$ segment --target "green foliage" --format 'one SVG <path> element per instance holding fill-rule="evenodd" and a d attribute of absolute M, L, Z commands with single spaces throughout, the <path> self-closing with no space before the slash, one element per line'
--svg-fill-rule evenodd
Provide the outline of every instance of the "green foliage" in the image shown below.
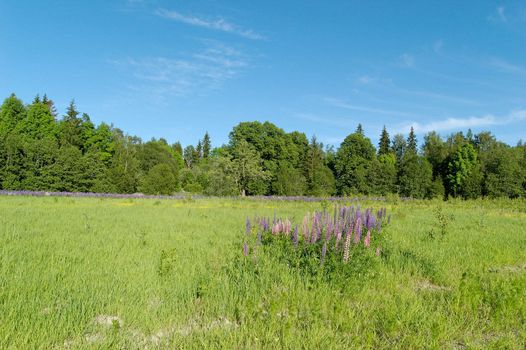
<path fill-rule="evenodd" d="M 283 162 L 278 165 L 275 179 L 272 184 L 273 193 L 283 196 L 298 196 L 304 194 L 306 189 L 306 180 L 300 170 L 292 167 L 290 163 Z"/>
<path fill-rule="evenodd" d="M 356 132 L 350 135 L 345 138 L 337 152 L 335 161 L 336 175 L 337 182 L 336 183 L 337 190 L 339 194 L 350 193 L 369 193 L 370 187 L 367 181 L 367 174 L 372 161 L 375 157 L 375 150 L 370 140 L 361 133 Z"/>
<path fill-rule="evenodd" d="M 47 105 L 40 102 L 38 103 L 34 103 L 29 106 L 27 110 L 26 118 L 22 120 L 16 125 L 15 130 L 25 138 L 29 140 L 33 139 L 50 138 L 55 138 L 58 133 L 58 127 L 55 118 L 51 113 Z"/>
<path fill-rule="evenodd" d="M 396 184 L 397 177 L 396 171 L 396 167 L 394 154 L 390 153 L 380 155 L 378 159 L 373 159 L 369 168 L 367 177 L 370 189 L 369 190 L 370 194 L 385 196 L 391 193 L 397 193 Z"/>
<path fill-rule="evenodd" d="M 526 148 L 521 142 L 513 148 L 499 141 L 489 132 L 469 133 L 455 132 L 444 141 L 436 132 L 429 132 L 424 138 L 421 157 L 417 149 L 416 136 L 412 128 L 407 138 L 400 134 L 391 139 L 384 125 L 380 138 L 378 155 L 360 124 L 352 135 L 347 136 L 338 149 L 325 146 L 314 137 L 309 141 L 304 133 L 294 131 L 289 133 L 269 122 L 241 122 L 231 130 L 228 145 L 213 149 L 208 132 L 194 145 L 184 147 L 178 142 L 171 144 L 161 138 L 144 142 L 136 136 L 130 136 L 106 123 L 94 124 L 88 114 L 80 112 L 72 100 L 61 120 L 57 120 L 57 112 L 53 102 L 44 94 L 41 99 L 39 95 L 27 106 L 13 94 L 4 100 L 0 108 L 0 188 L 8 190 L 75 191 L 133 193 L 145 188 L 148 192 L 169 192 L 181 188 L 187 192 L 221 196 L 242 195 L 284 195 L 325 197 L 335 195 L 386 195 L 395 194 L 419 198 L 461 197 L 467 199 L 486 197 L 526 197 Z M 162 190 L 154 187 L 151 178 L 160 175 L 149 172 L 162 163 L 170 168 L 170 179 L 175 185 L 164 185 Z"/>
<path fill-rule="evenodd" d="M 471 177 L 474 169 L 477 165 L 477 153 L 471 144 L 467 143 L 460 147 L 452 156 L 448 164 L 448 173 L 446 178 L 449 186 L 448 186 L 453 196 L 462 195 L 467 198 L 468 192 L 472 193 L 477 190 L 472 188 L 468 191 L 466 184 Z M 477 184 L 472 181 L 470 183 L 471 187 L 475 187 Z"/>
<path fill-rule="evenodd" d="M 306 147 L 306 154 L 303 167 L 306 180 L 306 185 L 305 194 L 313 196 L 325 196 L 334 194 L 335 190 L 335 181 L 333 173 L 327 166 L 322 144 L 317 142 L 316 138 L 314 136 Z"/>
<path fill-rule="evenodd" d="M 232 176 L 239 192 L 242 196 L 247 195 L 256 195 L 266 193 L 267 182 L 270 177 L 269 172 L 265 171 L 262 165 L 263 161 L 255 150 L 251 146 L 246 140 L 239 140 L 232 149 L 231 165 L 228 167 L 228 171 Z"/>
<path fill-rule="evenodd" d="M 439 237 L 442 241 L 448 233 L 450 225 L 454 219 L 453 215 L 445 212 L 442 205 L 438 205 L 434 210 L 434 215 L 437 222 L 438 232 Z M 433 239 L 437 238 L 437 234 L 434 228 L 432 228 L 429 233 L 429 238 Z"/>
<path fill-rule="evenodd" d="M 386 129 L 386 128 L 384 124 L 380 138 L 378 152 L 378 156 L 387 155 L 391 152 L 391 143 L 390 139 L 389 134 Z"/>
<path fill-rule="evenodd" d="M 212 149 L 210 137 L 208 133 L 209 132 L 206 132 L 203 138 L 202 145 L 202 154 L 203 158 L 207 159 L 210 155 L 211 149 Z"/>
<path fill-rule="evenodd" d="M 491 197 L 506 197 L 515 198 L 525 195 L 523 184 L 524 178 L 523 166 L 521 166 L 523 159 L 521 154 L 515 149 L 499 144 L 490 150 L 486 155 L 484 164 L 486 176 L 484 184 L 484 193 Z"/>
<path fill-rule="evenodd" d="M 300 276 L 306 284 L 325 283 L 339 291 L 349 291 L 351 286 L 356 287 L 348 283 L 349 280 L 360 281 L 372 277 L 377 270 L 380 258 L 375 255 L 375 250 L 365 248 L 362 244 L 356 245 L 352 244 L 349 253 L 349 263 L 343 263 L 341 253 L 341 245 L 339 253 L 336 251 L 334 238 L 329 242 L 325 258 L 321 256 L 323 241 L 315 244 L 299 244 L 296 249 L 288 236 L 280 235 L 264 235 L 261 244 L 257 249 L 257 259 L 270 259 L 278 264 L 282 264 Z M 383 236 L 372 239 L 371 245 L 375 247 L 384 244 Z"/>
<path fill-rule="evenodd" d="M 152 194 L 157 195 L 161 194 L 166 195 L 171 195 L 179 189 L 178 183 L 178 179 L 171 166 L 165 163 L 161 163 L 154 166 L 150 169 L 146 175 L 141 178 L 141 182 L 139 186 L 140 191 L 146 194 Z"/>
<path fill-rule="evenodd" d="M 399 166 L 398 173 L 398 180 L 399 192 L 402 196 L 416 198 L 430 198 L 432 191 L 432 168 L 430 163 L 424 158 L 412 152 L 408 152 L 403 157 Z"/>
<path fill-rule="evenodd" d="M 407 143 L 403 135 L 401 134 L 396 134 L 393 139 L 392 144 L 392 149 L 395 154 L 396 159 L 398 164 L 400 162 L 406 151 L 407 147 Z"/>
<path fill-rule="evenodd" d="M 13 94 L 11 96 L 5 99 L 0 109 L 0 138 L 5 139 L 6 136 L 14 130 L 18 123 L 25 119 L 27 111 L 22 101 Z"/>
<path fill-rule="evenodd" d="M 439 134 L 433 131 L 429 133 L 424 137 L 423 154 L 426 159 L 430 162 L 433 168 L 433 174 L 434 178 L 440 177 L 445 174 L 445 166 L 446 160 L 448 156 L 448 151 L 447 146 L 442 139 Z"/>
<path fill-rule="evenodd" d="M 157 272 L 160 277 L 163 277 L 167 275 L 173 270 L 176 263 L 177 263 L 177 258 L 176 260 L 177 255 L 176 250 L 174 247 L 173 249 L 165 250 L 161 250 Z"/>
<path fill-rule="evenodd" d="M 417 141 L 413 126 L 411 127 L 409 135 L 407 141 L 407 147 L 406 152 L 417 154 Z"/>

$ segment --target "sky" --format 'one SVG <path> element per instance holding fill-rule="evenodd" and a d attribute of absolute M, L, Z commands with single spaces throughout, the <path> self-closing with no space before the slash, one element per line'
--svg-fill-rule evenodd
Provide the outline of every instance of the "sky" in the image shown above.
<path fill-rule="evenodd" d="M 512 145 L 521 139 L 526 140 L 526 1 L 450 0 L 435 1 L 273 0 L 194 0 L 190 1 L 136 0 L 101 0 L 81 1 L 59 0 L 0 0 L 0 99 L 13 93 L 26 102 L 45 93 L 53 100 L 62 116 L 71 99 L 97 123 L 104 121 L 145 140 L 162 137 L 171 142 L 180 141 L 183 145 L 194 144 L 208 131 L 215 147 L 228 142 L 228 132 L 241 121 L 271 121 L 288 132 L 297 130 L 335 147 L 361 123 L 367 136 L 376 144 L 384 124 L 391 135 L 408 132 L 412 125 L 420 142 L 428 131 L 435 130 L 445 136 L 459 130 L 492 131 L 499 139 Z"/>

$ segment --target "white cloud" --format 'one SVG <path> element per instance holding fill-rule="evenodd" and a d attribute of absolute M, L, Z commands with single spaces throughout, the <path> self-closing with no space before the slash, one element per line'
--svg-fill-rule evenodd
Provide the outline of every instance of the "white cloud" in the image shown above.
<path fill-rule="evenodd" d="M 415 57 L 407 53 L 403 53 L 399 58 L 401 66 L 402 65 L 406 67 L 410 68 L 415 66 Z"/>
<path fill-rule="evenodd" d="M 375 79 L 367 75 L 362 75 L 364 76 L 360 76 L 357 80 L 357 82 L 363 85 L 367 85 L 374 82 L 375 80 Z"/>
<path fill-rule="evenodd" d="M 488 16 L 488 20 L 494 22 L 508 23 L 508 17 L 506 13 L 506 8 L 503 6 L 498 6 L 491 15 Z"/>
<path fill-rule="evenodd" d="M 491 58 L 489 64 L 490 62 L 490 65 L 502 71 L 503 71 L 516 74 L 526 75 L 526 68 L 519 66 L 513 64 L 509 62 L 499 58 Z"/>
<path fill-rule="evenodd" d="M 301 113 L 294 115 L 294 117 L 303 120 L 315 123 L 321 124 L 330 125 L 346 128 L 352 127 L 357 125 L 358 123 L 350 118 L 338 118 L 327 116 L 323 116 L 306 113 Z"/>
<path fill-rule="evenodd" d="M 191 25 L 210 29 L 238 35 L 249 39 L 258 40 L 266 39 L 265 37 L 251 30 L 244 29 L 221 18 L 215 19 L 207 19 L 195 16 L 188 15 L 184 15 L 176 11 L 163 9 L 157 9 L 155 12 L 158 16 L 179 22 Z"/>
<path fill-rule="evenodd" d="M 433 45 L 433 51 L 438 54 L 440 54 L 442 53 L 442 49 L 444 45 L 443 40 L 439 39 L 441 40 L 437 40 Z"/>
<path fill-rule="evenodd" d="M 154 94 L 157 98 L 162 99 L 171 96 L 179 97 L 204 93 L 210 90 L 219 88 L 227 81 L 239 74 L 242 69 L 248 66 L 248 58 L 240 52 L 230 47 L 218 43 L 214 43 L 202 50 L 190 55 L 178 57 L 162 57 L 130 58 L 111 62 L 137 79 L 130 87 L 134 90 L 139 90 Z"/>
<path fill-rule="evenodd" d="M 330 97 L 327 97 L 323 100 L 328 104 L 335 107 L 351 110 L 371 113 L 397 116 L 416 117 L 417 115 L 413 113 L 406 112 L 394 110 L 382 109 L 372 107 L 364 106 L 359 106 L 348 103 L 339 99 Z"/>
<path fill-rule="evenodd" d="M 490 114 L 479 117 L 457 118 L 449 118 L 442 120 L 425 123 L 411 122 L 401 126 L 395 131 L 406 133 L 413 127 L 415 132 L 424 133 L 435 131 L 439 132 L 444 131 L 460 130 L 468 128 L 472 128 L 490 126 L 511 124 L 519 121 L 526 120 L 526 109 L 518 110 L 513 111 L 506 116 L 500 117 Z"/>
<path fill-rule="evenodd" d="M 503 6 L 499 6 L 498 8 L 497 6 L 497 14 L 499 19 L 504 22 L 507 22 L 507 18 L 505 14 L 505 8 Z"/>

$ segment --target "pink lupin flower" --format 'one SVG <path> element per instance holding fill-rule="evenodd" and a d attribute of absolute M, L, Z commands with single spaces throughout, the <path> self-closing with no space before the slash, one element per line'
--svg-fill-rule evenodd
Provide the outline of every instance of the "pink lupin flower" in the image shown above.
<path fill-rule="evenodd" d="M 352 233 L 352 224 L 349 228 L 345 237 L 344 248 L 344 252 L 343 259 L 344 263 L 347 263 L 349 259 L 349 254 L 350 244 Z"/>
<path fill-rule="evenodd" d="M 381 248 L 379 245 L 376 250 L 376 256 L 380 256 L 381 252 Z"/>
<path fill-rule="evenodd" d="M 287 218 L 284 224 L 284 232 L 288 235 L 290 233 L 292 226 L 292 225 L 288 218 Z"/>
<path fill-rule="evenodd" d="M 364 245 L 365 247 L 369 247 L 370 246 L 371 234 L 371 229 L 368 229 L 367 234 L 364 240 Z"/>
<path fill-rule="evenodd" d="M 339 223 L 337 228 L 336 235 L 336 241 L 335 248 L 338 249 L 339 243 L 341 241 L 342 235 L 342 228 Z"/>

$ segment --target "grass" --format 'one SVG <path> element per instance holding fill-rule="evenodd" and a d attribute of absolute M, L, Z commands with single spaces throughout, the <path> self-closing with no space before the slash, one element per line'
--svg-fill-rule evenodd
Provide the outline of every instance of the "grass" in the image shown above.
<path fill-rule="evenodd" d="M 526 203 L 522 201 L 498 201 L 446 202 L 422 201 L 361 203 L 376 208 L 384 205 L 392 215 L 391 224 L 383 229 L 387 241 L 373 276 L 345 281 L 349 288 L 342 290 L 329 281 L 314 281 L 304 278 L 266 252 L 258 257 L 257 263 L 243 257 L 242 248 L 246 216 L 278 214 L 299 223 L 306 212 L 321 209 L 321 203 L 210 199 L 186 200 L 0 197 L 0 348 L 26 349 L 145 348 L 381 348 L 479 349 L 496 348 L 525 349 L 526 342 Z M 448 219 L 438 220 L 437 212 Z"/>

